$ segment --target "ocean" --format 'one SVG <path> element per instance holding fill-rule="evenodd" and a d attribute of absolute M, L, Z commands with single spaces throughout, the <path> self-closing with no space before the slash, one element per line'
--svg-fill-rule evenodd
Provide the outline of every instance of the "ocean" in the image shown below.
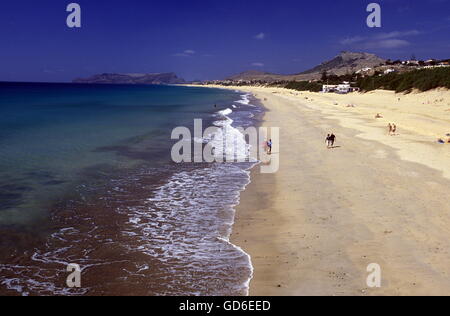
<path fill-rule="evenodd" d="M 0 235 L 0 295 L 246 295 L 252 274 L 251 258 L 243 250 L 229 242 L 240 193 L 250 181 L 249 172 L 256 162 L 232 163 L 173 163 L 170 154 L 176 140 L 171 140 L 171 132 L 175 127 L 184 126 L 193 130 L 194 119 L 202 119 L 204 127 L 217 126 L 225 133 L 239 133 L 235 127 L 259 126 L 263 110 L 251 96 L 237 91 L 175 86 L 101 85 L 24 83 L 0 83 Z M 79 264 L 81 271 L 81 288 L 67 288 L 67 264 Z M 249 148 L 242 135 L 239 152 L 246 154 Z M 204 143 L 218 140 L 213 138 L 192 140 Z"/>

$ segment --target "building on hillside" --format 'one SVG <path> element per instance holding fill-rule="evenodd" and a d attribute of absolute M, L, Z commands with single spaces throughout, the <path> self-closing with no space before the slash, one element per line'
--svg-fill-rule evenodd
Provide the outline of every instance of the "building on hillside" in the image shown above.
<path fill-rule="evenodd" d="M 356 70 L 356 74 L 364 73 L 368 72 L 372 70 L 372 68 L 368 67 L 366 67 L 361 69 L 357 71 Z"/>
<path fill-rule="evenodd" d="M 398 71 L 392 68 L 388 68 L 390 69 L 386 69 L 384 72 L 385 76 L 387 74 L 393 73 Z"/>
<path fill-rule="evenodd" d="M 430 60 L 426 60 L 425 63 L 424 61 L 425 65 L 430 66 L 436 65 L 437 64 L 437 60 L 435 59 L 428 59 Z"/>
<path fill-rule="evenodd" d="M 417 60 L 408 60 L 402 63 L 408 66 L 419 66 L 420 64 L 421 63 Z"/>

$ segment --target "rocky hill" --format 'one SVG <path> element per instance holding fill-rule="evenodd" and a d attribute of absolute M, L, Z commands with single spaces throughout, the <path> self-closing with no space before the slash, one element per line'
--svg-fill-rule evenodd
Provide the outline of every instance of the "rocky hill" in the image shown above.
<path fill-rule="evenodd" d="M 352 73 L 365 68 L 373 68 L 382 64 L 383 64 L 387 61 L 373 54 L 365 53 L 343 52 L 331 60 L 325 62 L 311 69 L 301 73 L 302 74 L 320 74 L 326 71 L 330 74 L 340 75 L 344 75 L 348 73 Z"/>
<path fill-rule="evenodd" d="M 332 59 L 321 64 L 309 70 L 300 73 L 289 75 L 276 74 L 258 71 L 248 71 L 228 78 L 225 80 L 231 80 L 236 81 L 243 80 L 247 81 L 256 80 L 269 82 L 285 80 L 288 81 L 298 80 L 296 81 L 306 80 L 319 79 L 324 71 L 325 71 L 329 74 L 343 75 L 347 73 L 352 73 L 365 68 L 372 68 L 385 63 L 385 60 L 373 54 L 365 53 L 343 52 Z"/>
<path fill-rule="evenodd" d="M 86 78 L 81 78 L 73 80 L 74 83 L 101 84 L 179 84 L 186 83 L 184 79 L 180 78 L 174 73 L 164 73 L 142 74 L 123 74 L 105 73 L 103 74 L 99 74 Z"/>

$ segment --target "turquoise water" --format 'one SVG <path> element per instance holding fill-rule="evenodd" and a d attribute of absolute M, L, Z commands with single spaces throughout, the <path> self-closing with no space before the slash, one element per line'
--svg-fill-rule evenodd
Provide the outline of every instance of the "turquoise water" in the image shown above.
<path fill-rule="evenodd" d="M 51 84 L 19 84 L 1 83 L 0 88 L 0 234 L 0 295 L 246 295 L 252 273 L 251 259 L 244 251 L 229 242 L 235 214 L 234 207 L 238 202 L 240 193 L 250 181 L 249 170 L 255 163 L 173 163 L 170 158 L 172 129 L 184 125 L 192 130 L 194 119 L 203 119 L 204 127 L 217 126 L 225 135 L 242 136 L 237 144 L 237 152 L 245 154 L 248 149 L 244 137 L 235 127 L 257 126 L 262 112 L 250 95 L 224 90 L 191 87 Z M 65 283 L 65 273 L 68 263 L 76 263 L 82 268 L 82 288 L 68 289 Z M 219 133 L 216 138 L 196 139 L 192 141 L 208 142 L 220 140 Z"/>
<path fill-rule="evenodd" d="M 5 84 L 0 84 L 0 224 L 28 224 L 40 216 L 45 216 L 46 209 L 59 196 L 68 192 L 86 176 L 86 170 L 101 166 L 111 168 L 129 168 L 144 161 L 151 164 L 167 163 L 169 149 L 172 144 L 169 139 L 172 128 L 179 126 L 191 126 L 194 118 L 204 118 L 214 110 L 213 105 L 224 106 L 236 98 L 236 94 L 224 91 L 179 87 L 157 86 L 119 86 L 56 84 Z"/>

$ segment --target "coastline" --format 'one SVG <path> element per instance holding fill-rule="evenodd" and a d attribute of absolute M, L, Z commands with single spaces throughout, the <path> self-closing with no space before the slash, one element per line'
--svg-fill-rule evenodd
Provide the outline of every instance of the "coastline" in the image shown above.
<path fill-rule="evenodd" d="M 166 109 L 176 117 L 167 116 L 167 132 L 148 134 L 148 125 L 144 125 L 144 132 L 111 145 L 107 143 L 96 143 L 94 149 L 99 153 L 111 152 L 133 162 L 140 158 L 140 163 L 126 165 L 121 168 L 105 163 L 100 159 L 93 161 L 93 165 L 81 169 L 82 176 L 68 195 L 58 195 L 48 208 L 48 220 L 33 226 L 41 230 L 23 230 L 13 227 L 4 231 L 0 267 L 0 293 L 7 295 L 118 295 L 123 292 L 127 295 L 247 295 L 249 277 L 252 271 L 247 253 L 228 242 L 239 194 L 249 182 L 248 164 L 177 164 L 171 160 L 170 151 L 172 144 L 166 140 L 173 126 L 189 124 L 196 118 L 202 118 L 206 125 L 214 125 L 232 133 L 237 133 L 231 126 L 233 120 L 250 125 L 256 125 L 259 109 L 247 104 L 247 96 L 231 91 L 197 91 L 177 87 L 170 91 L 173 96 L 185 101 L 176 111 Z M 68 289 L 60 279 L 60 271 L 64 271 L 67 257 L 83 269 L 83 288 Z M 38 180 L 51 180 L 52 172 L 41 167 L 36 170 Z M 147 115 L 139 113 L 138 120 L 148 122 Z M 154 117 L 165 118 L 165 112 L 159 111 Z M 131 117 L 121 117 L 124 122 L 134 122 Z M 103 277 L 107 269 L 109 275 L 106 284 Z M 230 108 L 235 101 L 238 105 L 233 112 Z M 245 152 L 245 146 L 239 146 L 240 152 Z M 240 144 L 246 145 L 243 137 Z M 54 188 L 55 182 L 47 185 Z"/>
<path fill-rule="evenodd" d="M 272 88 L 240 87 L 228 88 L 252 93 L 267 109 L 262 126 L 280 127 L 280 171 L 275 175 L 260 174 L 257 167 L 251 170 L 251 182 L 241 194 L 240 204 L 236 207 L 236 216 L 231 242 L 250 254 L 255 269 L 250 288 L 250 295 L 430 295 L 450 292 L 450 269 L 446 263 L 450 260 L 449 251 L 446 246 L 450 227 L 450 207 L 446 198 L 448 194 L 450 157 L 449 144 L 441 145 L 434 141 L 440 127 L 450 119 L 446 107 L 450 99 L 448 91 L 436 91 L 421 94 L 397 95 L 382 91 L 367 94 L 343 95 L 325 95 Z M 367 266 L 372 263 L 380 264 L 382 271 L 382 288 L 367 288 Z M 324 141 L 327 132 L 334 132 L 338 137 L 337 148 L 327 151 Z M 399 136 L 388 136 L 385 127 L 390 120 L 400 125 Z M 423 100 L 440 96 L 441 102 L 422 105 Z M 384 119 L 373 118 L 381 111 Z M 355 107 L 345 106 L 351 101 Z M 393 103 L 399 96 L 402 100 Z"/>

